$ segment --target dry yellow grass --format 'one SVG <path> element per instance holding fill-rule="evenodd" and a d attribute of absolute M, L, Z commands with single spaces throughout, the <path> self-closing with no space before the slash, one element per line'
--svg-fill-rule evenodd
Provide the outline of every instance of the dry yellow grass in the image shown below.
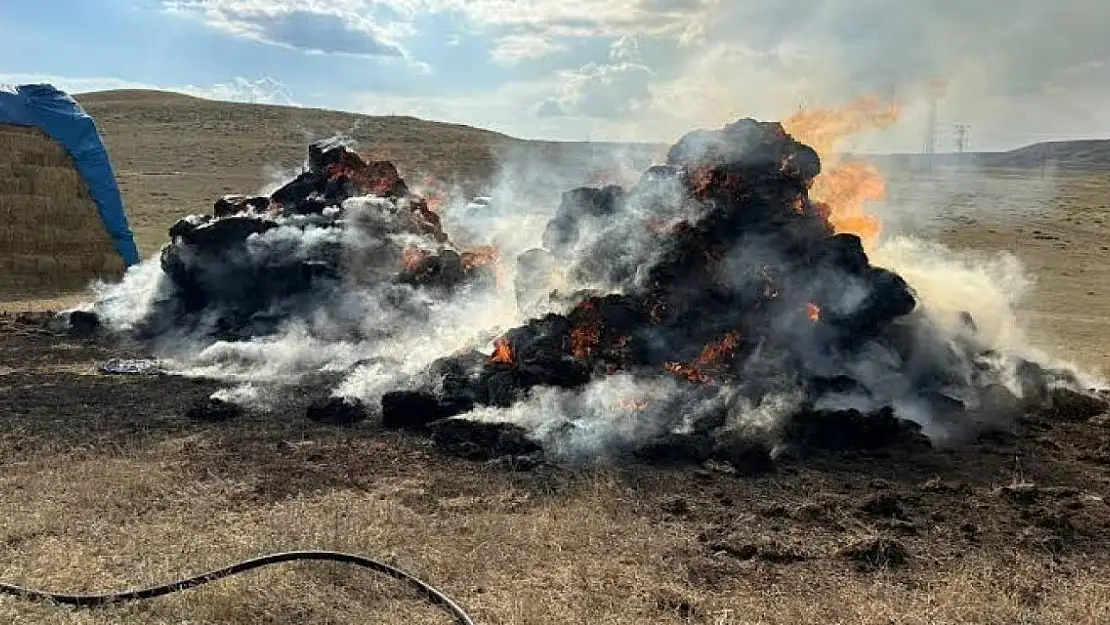
<path fill-rule="evenodd" d="M 122 275 L 123 265 L 101 223 L 97 209 L 66 151 L 36 128 L 1 125 L 0 130 L 0 290 L 9 300 L 19 296 L 55 296 L 83 289 L 94 279 L 117 279 Z"/>
<path fill-rule="evenodd" d="M 167 228 L 184 214 L 209 211 L 214 200 L 224 193 L 251 193 L 275 179 L 286 180 L 304 162 L 308 141 L 339 134 L 355 139 L 361 152 L 369 158 L 392 159 L 408 182 L 417 183 L 429 175 L 444 185 L 456 185 L 469 196 L 479 193 L 508 157 L 535 162 L 535 172 L 548 177 L 582 177 L 583 169 L 610 170 L 614 165 L 612 153 L 601 144 L 524 141 L 486 130 L 461 125 L 426 121 L 406 116 L 374 117 L 324 110 L 208 101 L 177 94 L 151 92 L 115 91 L 76 96 L 83 106 L 96 119 L 105 139 L 128 207 L 131 223 L 143 256 L 153 254 L 164 242 Z M 626 149 L 640 169 L 656 156 L 658 145 Z"/>
<path fill-rule="evenodd" d="M 974 207 L 964 212 L 970 215 L 948 225 L 939 238 L 954 249 L 1012 253 L 1021 261 L 1033 282 L 1026 299 L 1020 303 L 1020 319 L 1035 343 L 1050 353 L 1110 376 L 1110 258 L 1110 199 L 1105 191 L 1110 184 L 1110 172 L 1061 172 L 1042 180 L 1039 171 L 1017 171 L 995 175 L 1001 185 L 1013 184 L 1013 189 L 1000 197 L 978 198 L 968 193 L 959 200 Z M 1035 193 L 1028 193 L 1030 179 Z"/>
<path fill-rule="evenodd" d="M 1052 565 L 1049 558 L 996 552 L 972 553 L 962 560 L 923 564 L 914 576 L 850 572 L 836 561 L 786 568 L 754 563 L 741 572 L 705 583 L 674 555 L 693 548 L 694 538 L 677 525 L 658 522 L 636 512 L 627 488 L 613 477 L 598 473 L 554 497 L 515 488 L 510 477 L 490 475 L 472 485 L 474 493 L 436 497 L 426 476 L 395 474 L 366 476 L 370 484 L 264 502 L 251 500 L 252 483 L 229 475 L 191 475 L 190 464 L 210 443 L 204 435 L 169 440 L 141 454 L 104 455 L 89 450 L 11 467 L 4 477 L 0 537 L 7 546 L 0 577 L 47 588 L 98 591 L 156 582 L 265 552 L 295 548 L 325 548 L 379 555 L 435 581 L 465 603 L 480 622 L 535 625 L 658 623 L 864 624 L 1013 623 L 1092 625 L 1110 620 L 1110 599 L 1100 588 L 1107 569 Z M 447 621 L 403 587 L 359 571 L 327 565 L 302 565 L 266 570 L 146 604 L 84 612 L 7 600 L 0 602 L 0 616 L 10 623 L 138 624 L 167 623 L 441 623 Z"/>

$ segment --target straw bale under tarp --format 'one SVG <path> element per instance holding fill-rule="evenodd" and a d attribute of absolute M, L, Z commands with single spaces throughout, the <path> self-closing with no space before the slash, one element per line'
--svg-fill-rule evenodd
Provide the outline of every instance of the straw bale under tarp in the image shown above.
<path fill-rule="evenodd" d="M 86 288 L 95 279 L 118 280 L 124 271 L 124 264 L 103 225 L 96 205 L 66 150 L 38 128 L 0 124 L 0 296 L 60 294 Z"/>

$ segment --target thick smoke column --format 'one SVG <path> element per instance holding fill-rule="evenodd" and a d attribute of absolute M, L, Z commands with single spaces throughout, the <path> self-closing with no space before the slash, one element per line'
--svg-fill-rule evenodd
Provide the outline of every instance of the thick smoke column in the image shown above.
<path fill-rule="evenodd" d="M 745 450 L 756 438 L 829 443 L 827 428 L 840 429 L 841 446 L 915 439 L 922 423 L 933 437 L 961 434 L 1011 416 L 1021 397 L 1034 398 L 1036 383 L 1047 384 L 1054 376 L 1030 363 L 995 353 L 977 335 L 974 318 L 966 313 L 939 320 L 922 308 L 911 286 L 898 274 L 870 263 L 859 235 L 839 231 L 831 208 L 808 195 L 822 167 L 817 152 L 791 138 L 779 124 L 742 120 L 716 131 L 695 131 L 683 137 L 669 152 L 666 165 L 650 168 L 634 187 L 580 187 L 567 192 L 544 233 L 543 246 L 518 257 L 517 290 L 521 303 L 535 310 L 569 307 L 565 315 L 550 311 L 499 337 L 492 357 L 476 352 L 439 359 L 423 377 L 381 398 L 385 422 L 420 428 L 454 415 L 481 422 L 508 422 L 523 426 L 556 455 L 642 454 L 679 435 L 689 444 L 676 453 L 701 457 L 727 441 Z M 567 284 L 586 288 L 562 293 Z"/>

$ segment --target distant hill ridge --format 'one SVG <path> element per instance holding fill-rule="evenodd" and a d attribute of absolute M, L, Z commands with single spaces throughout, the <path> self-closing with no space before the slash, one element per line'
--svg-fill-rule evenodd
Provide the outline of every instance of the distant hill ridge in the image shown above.
<path fill-rule="evenodd" d="M 210 143 L 234 143 L 265 148 L 265 154 L 242 153 L 243 166 L 271 166 L 276 156 L 285 166 L 295 166 L 303 160 L 306 142 L 339 133 L 358 141 L 360 150 L 413 169 L 435 171 L 438 175 L 459 180 L 488 179 L 498 162 L 504 161 L 510 152 L 539 157 L 556 166 L 601 157 L 604 152 L 618 151 L 645 165 L 668 146 L 661 144 L 524 140 L 494 131 L 456 123 L 431 121 L 404 115 L 369 115 L 315 108 L 210 100 L 173 92 L 145 90 L 116 90 L 75 94 L 75 98 L 96 118 L 110 147 L 130 141 L 144 146 L 143 162 L 158 162 L 168 167 L 192 156 L 189 146 L 166 145 L 170 151 L 161 150 L 152 136 L 171 132 L 180 139 L 187 135 L 195 148 Z M 129 159 L 128 150 L 122 150 L 112 158 Z"/>
<path fill-rule="evenodd" d="M 396 161 L 403 169 L 429 172 L 467 186 L 491 179 L 500 163 L 534 158 L 563 173 L 582 168 L 601 170 L 614 167 L 613 152 L 620 153 L 623 164 L 641 168 L 662 160 L 667 144 L 528 140 L 468 125 L 427 120 L 405 115 L 375 116 L 315 108 L 209 100 L 179 93 L 148 90 L 114 90 L 79 94 L 75 96 L 99 122 L 115 161 L 123 167 L 197 168 L 231 166 L 244 170 L 275 166 L 275 159 L 284 167 L 293 168 L 302 162 L 307 141 L 341 132 L 358 141 L 363 152 Z M 1056 167 L 1086 169 L 1110 169 L 1110 139 L 1040 142 L 1005 152 L 945 153 L 932 157 L 940 165 L 973 164 L 980 167 L 1023 168 Z M 923 157 L 919 154 L 880 154 L 867 156 L 880 162 L 902 165 L 917 165 Z M 230 143 L 242 147 L 233 166 L 212 157 Z"/>

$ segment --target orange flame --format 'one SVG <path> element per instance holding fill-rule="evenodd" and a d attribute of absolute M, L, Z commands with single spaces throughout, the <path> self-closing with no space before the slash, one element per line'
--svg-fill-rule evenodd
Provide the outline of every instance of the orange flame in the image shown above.
<path fill-rule="evenodd" d="M 781 124 L 796 139 L 808 145 L 818 152 L 822 159 L 833 158 L 842 141 L 848 136 L 872 129 L 883 129 L 893 124 L 900 117 L 901 107 L 897 102 L 884 103 L 874 96 L 861 97 L 843 107 L 811 107 L 798 110 Z"/>
<path fill-rule="evenodd" d="M 738 344 L 740 336 L 738 332 L 729 332 L 720 341 L 707 345 L 695 361 L 695 364 L 701 366 L 714 366 L 720 363 L 723 358 L 734 351 Z"/>
<path fill-rule="evenodd" d="M 799 215 L 805 215 L 805 206 L 803 198 L 800 194 L 791 201 L 791 206 L 795 213 Z"/>
<path fill-rule="evenodd" d="M 873 201 L 880 201 L 886 197 L 885 183 L 880 173 L 873 165 L 860 161 L 847 161 L 819 176 L 814 182 L 812 194 L 835 232 L 855 233 L 866 243 L 873 243 L 881 232 L 882 224 L 878 217 L 866 212 L 866 205 Z"/>
<path fill-rule="evenodd" d="M 490 362 L 497 363 L 511 364 L 514 362 L 513 358 L 512 347 L 506 338 L 502 337 L 494 340 L 494 351 L 490 358 Z"/>
<path fill-rule="evenodd" d="M 406 269 L 411 272 L 417 271 L 424 260 L 431 256 L 431 252 L 415 247 L 406 247 L 402 252 L 402 261 Z"/>
<path fill-rule="evenodd" d="M 687 379 L 688 381 L 700 384 L 707 384 L 713 381 L 712 377 L 700 371 L 696 368 L 690 365 L 676 362 L 668 362 L 664 364 L 664 369 L 671 374 Z"/>
<path fill-rule="evenodd" d="M 592 323 L 584 327 L 574 328 L 571 332 L 571 351 L 572 355 L 575 359 L 582 360 L 588 359 L 594 352 L 598 345 L 600 338 L 600 328 L 596 325 Z"/>
<path fill-rule="evenodd" d="M 329 180 L 333 181 L 338 178 L 345 177 L 362 189 L 363 192 L 378 196 L 385 196 L 401 179 L 399 173 L 393 165 L 385 161 L 371 161 L 365 164 L 357 162 L 356 158 L 345 156 L 341 161 L 329 166 L 327 171 Z"/>
<path fill-rule="evenodd" d="M 821 317 L 821 307 L 813 302 L 809 302 L 811 303 L 807 303 L 807 313 L 810 321 L 815 323 L 819 321 Z"/>
<path fill-rule="evenodd" d="M 895 102 L 884 103 L 873 97 L 863 97 L 841 108 L 816 107 L 799 110 L 783 122 L 784 128 L 799 141 L 808 145 L 817 151 L 823 162 L 822 172 L 815 180 L 810 194 L 834 231 L 857 234 L 867 245 L 875 242 L 881 232 L 881 219 L 865 211 L 867 203 L 883 199 L 885 195 L 885 183 L 879 171 L 871 165 L 859 160 L 840 162 L 837 151 L 842 141 L 850 135 L 868 130 L 885 128 L 896 122 L 900 114 L 900 105 Z"/>
<path fill-rule="evenodd" d="M 434 192 L 425 192 L 425 195 L 424 195 L 428 210 L 434 213 L 438 213 L 444 202 L 444 196 L 442 193 Z"/>
<path fill-rule="evenodd" d="M 692 364 L 669 362 L 664 364 L 664 369 L 673 374 L 684 378 L 692 382 L 704 384 L 714 381 L 713 370 L 719 368 L 724 358 L 733 353 L 739 344 L 740 334 L 736 332 L 729 332 L 719 341 L 706 345 Z"/>
<path fill-rule="evenodd" d="M 460 256 L 465 267 L 470 268 L 491 265 L 497 263 L 499 259 L 499 253 L 497 249 L 491 246 L 481 246 L 463 251 Z"/>
<path fill-rule="evenodd" d="M 448 194 L 445 189 L 445 185 L 431 174 L 425 174 L 415 186 L 414 190 L 423 197 L 427 206 L 428 210 L 434 213 L 438 213 L 446 200 Z"/>
<path fill-rule="evenodd" d="M 715 173 L 713 167 L 703 166 L 694 168 L 690 173 L 689 182 L 692 196 L 697 199 L 704 200 L 708 198 L 709 192 L 712 188 L 715 178 Z"/>
<path fill-rule="evenodd" d="M 587 300 L 579 304 L 578 308 L 587 314 L 584 324 L 571 329 L 570 342 L 570 353 L 576 360 L 585 360 L 591 357 L 598 349 L 601 337 L 601 325 L 594 302 Z"/>
<path fill-rule="evenodd" d="M 506 269 L 500 258 L 499 250 L 491 246 L 481 246 L 464 251 L 460 255 L 464 266 L 468 271 L 481 267 L 492 267 L 497 287 L 502 290 L 508 283 L 508 277 Z"/>

